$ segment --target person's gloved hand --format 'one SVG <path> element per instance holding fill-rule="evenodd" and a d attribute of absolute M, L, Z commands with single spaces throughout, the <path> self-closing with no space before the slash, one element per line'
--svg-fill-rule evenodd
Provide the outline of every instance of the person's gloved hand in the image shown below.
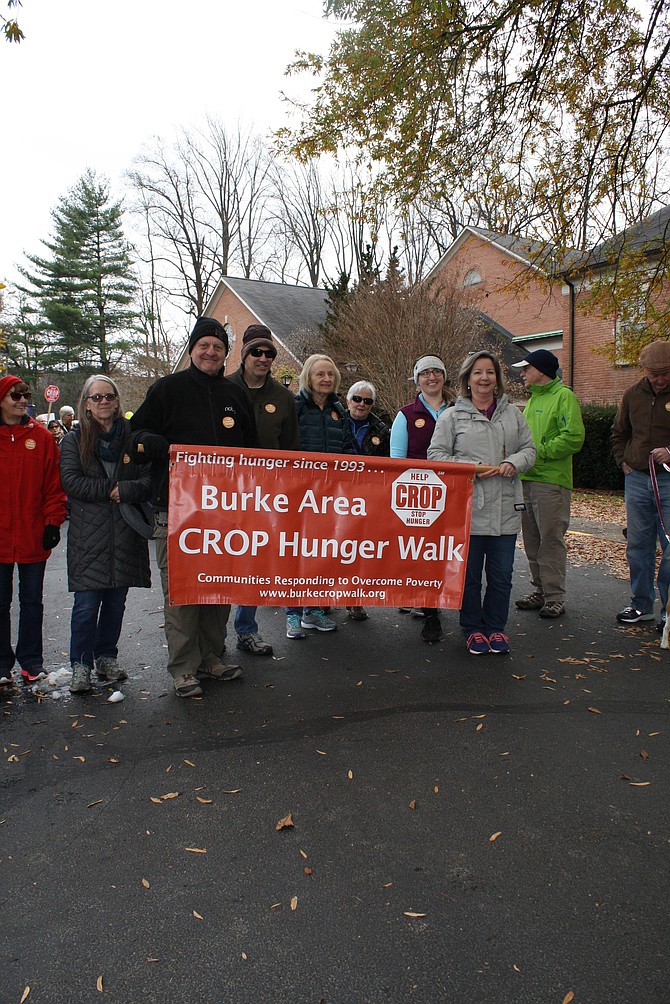
<path fill-rule="evenodd" d="M 135 441 L 136 445 L 136 457 L 137 461 L 142 462 L 167 459 L 169 452 L 169 445 L 167 441 L 163 436 L 146 431 L 137 434 Z"/>
<path fill-rule="evenodd" d="M 59 527 L 52 525 L 47 525 L 44 529 L 42 545 L 45 550 L 50 550 L 59 544 L 61 535 Z"/>

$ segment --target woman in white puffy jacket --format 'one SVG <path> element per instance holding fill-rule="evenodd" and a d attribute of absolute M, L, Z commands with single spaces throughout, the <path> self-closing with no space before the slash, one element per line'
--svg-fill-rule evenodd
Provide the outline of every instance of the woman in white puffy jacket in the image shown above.
<path fill-rule="evenodd" d="M 474 486 L 471 531 L 465 585 L 459 621 L 471 654 L 509 653 L 509 641 L 505 631 L 508 615 L 516 541 L 520 527 L 523 498 L 518 475 L 533 466 L 536 452 L 529 427 L 520 410 L 511 404 L 505 392 L 504 379 L 498 358 L 486 349 L 467 356 L 459 371 L 459 396 L 454 407 L 447 410 L 439 418 L 427 454 L 429 460 L 473 463 L 495 468 L 477 475 Z M 482 598 L 482 574 L 486 570 L 486 587 Z"/>

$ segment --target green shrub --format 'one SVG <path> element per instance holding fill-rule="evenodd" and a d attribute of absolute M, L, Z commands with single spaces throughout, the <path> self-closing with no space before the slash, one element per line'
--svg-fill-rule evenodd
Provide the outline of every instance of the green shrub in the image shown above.
<path fill-rule="evenodd" d="M 614 405 L 596 405 L 588 404 L 581 407 L 586 433 L 584 445 L 580 453 L 573 457 L 574 488 L 613 490 L 624 490 L 624 476 L 622 471 L 615 463 L 612 455 L 611 432 L 612 426 L 617 409 Z"/>

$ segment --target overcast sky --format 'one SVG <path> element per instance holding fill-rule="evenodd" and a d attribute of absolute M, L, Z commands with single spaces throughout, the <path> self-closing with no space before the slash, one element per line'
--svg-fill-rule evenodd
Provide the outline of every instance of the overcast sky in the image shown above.
<path fill-rule="evenodd" d="M 283 76 L 296 48 L 326 53 L 337 25 L 322 18 L 323 0 L 187 0 L 66 0 L 24 0 L 17 16 L 26 38 L 19 46 L 0 41 L 0 91 L 3 97 L 3 135 L 0 162 L 0 279 L 13 279 L 24 252 L 42 253 L 41 239 L 50 235 L 50 210 L 89 166 L 110 178 L 115 195 L 121 194 L 121 177 L 142 145 L 156 135 L 171 137 L 176 127 L 197 126 L 208 112 L 233 128 L 238 122 L 263 134 L 283 123 L 286 112 L 279 95 L 282 88 L 294 95 L 307 92 L 308 83 Z"/>

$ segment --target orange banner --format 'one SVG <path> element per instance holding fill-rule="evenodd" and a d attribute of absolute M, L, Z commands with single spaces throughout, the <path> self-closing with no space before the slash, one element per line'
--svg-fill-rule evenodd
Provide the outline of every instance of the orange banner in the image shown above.
<path fill-rule="evenodd" d="M 266 606 L 334 605 L 460 607 L 463 590 L 470 528 L 474 465 L 355 456 L 181 446 L 171 446 L 168 539 L 169 591 L 172 604 L 230 603 Z"/>

